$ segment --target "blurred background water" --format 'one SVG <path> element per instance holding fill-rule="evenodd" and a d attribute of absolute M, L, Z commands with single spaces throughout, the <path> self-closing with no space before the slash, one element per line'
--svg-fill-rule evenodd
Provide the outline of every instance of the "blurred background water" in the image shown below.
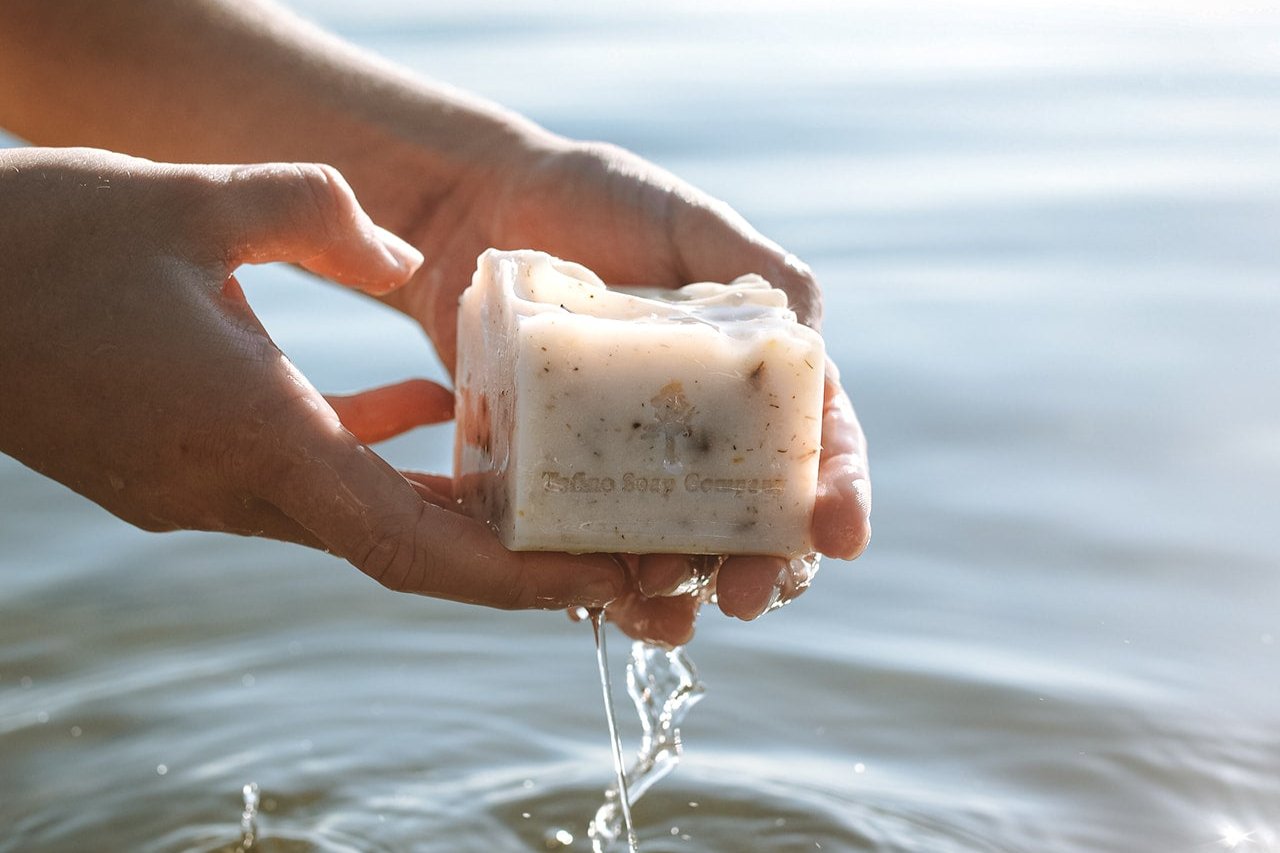
<path fill-rule="evenodd" d="M 876 538 L 858 563 L 828 562 L 813 589 L 790 607 L 750 626 L 705 613 L 690 649 L 710 690 L 686 723 L 686 762 L 635 810 L 644 851 L 1280 851 L 1280 156 L 1280 8 L 1261 2 L 764 2 L 639 4 L 308 0 L 296 8 L 349 38 L 420 72 L 490 96 L 563 133 L 626 145 L 722 197 L 815 268 L 827 291 L 828 341 L 872 440 Z M 291 546 L 198 534 L 144 535 L 11 461 L 0 459 L 0 851 L 232 849 L 240 838 L 241 786 L 261 785 L 260 845 L 271 850 L 527 851 L 548 849 L 548 833 L 568 831 L 575 851 L 611 772 L 588 627 L 552 613 L 506 614 L 390 594 L 338 561 Z M 321 389 L 338 391 L 419 374 L 443 376 L 423 338 L 406 320 L 284 267 L 244 273 L 250 298 L 277 340 Z M 452 434 L 440 426 L 387 443 L 384 455 L 404 467 L 447 470 Z"/>

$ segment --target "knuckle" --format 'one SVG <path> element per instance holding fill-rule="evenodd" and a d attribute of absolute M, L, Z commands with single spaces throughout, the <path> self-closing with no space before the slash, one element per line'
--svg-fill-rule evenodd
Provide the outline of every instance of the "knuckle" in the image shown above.
<path fill-rule="evenodd" d="M 539 599 L 536 588 L 530 583 L 522 582 L 520 578 L 512 578 L 511 582 L 498 585 L 494 591 L 491 605 L 497 609 L 508 611 L 527 610 L 539 607 Z"/>
<path fill-rule="evenodd" d="M 432 592 L 436 587 L 433 581 L 437 579 L 435 561 L 426 559 L 418 546 L 416 532 L 420 526 L 415 519 L 407 519 L 400 513 L 378 518 L 370 527 L 367 543 L 362 552 L 353 560 L 358 568 L 384 587 L 397 591 Z"/>
<path fill-rule="evenodd" d="M 375 535 L 362 554 L 358 556 L 355 562 L 360 569 L 381 585 L 393 590 L 402 590 L 406 588 L 407 573 L 405 564 L 404 551 L 401 545 L 393 539 L 382 538 Z"/>
<path fill-rule="evenodd" d="M 225 191 L 228 179 L 206 167 L 168 167 L 158 172 L 163 180 L 149 181 L 139 201 L 149 209 L 163 210 L 165 218 L 164 224 L 154 230 L 152 237 L 172 241 L 162 248 L 174 248 L 173 237 L 195 262 L 216 267 L 232 267 L 230 247 L 212 244 L 222 241 L 208 241 L 209 225 L 225 222 L 229 216 Z"/>
<path fill-rule="evenodd" d="M 294 164 L 292 168 L 301 198 L 300 203 L 307 211 L 308 225 L 320 234 L 326 247 L 337 241 L 342 230 L 351 220 L 354 214 L 354 200 L 349 186 L 338 170 L 326 164 Z"/>
<path fill-rule="evenodd" d="M 177 204 L 179 209 L 195 211 L 212 201 L 220 184 L 216 178 L 205 171 L 185 169 L 175 170 L 165 175 L 164 186 L 169 198 Z"/>

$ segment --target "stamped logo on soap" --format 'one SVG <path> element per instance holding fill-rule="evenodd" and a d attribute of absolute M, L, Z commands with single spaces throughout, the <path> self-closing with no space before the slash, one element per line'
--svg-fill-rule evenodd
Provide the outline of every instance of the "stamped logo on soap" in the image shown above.
<path fill-rule="evenodd" d="M 682 382 L 672 379 L 642 406 L 647 410 L 641 420 L 631 421 L 630 428 L 652 444 L 650 453 L 661 456 L 660 471 L 577 471 L 541 470 L 539 476 L 543 492 L 549 494 L 615 494 L 667 498 L 674 494 L 699 495 L 727 494 L 742 495 L 782 495 L 786 482 L 783 478 L 729 477 L 687 468 L 682 457 L 707 459 L 712 449 L 712 436 L 704 429 L 698 429 L 695 424 L 697 409 L 688 399 Z"/>
<path fill-rule="evenodd" d="M 781 478 L 737 478 L 708 476 L 694 471 L 680 477 L 638 475 L 633 472 L 625 472 L 616 477 L 595 475 L 582 471 L 566 474 L 552 470 L 545 470 L 539 473 L 543 492 L 554 494 L 589 493 L 631 493 L 666 497 L 676 492 L 695 494 L 712 494 L 781 495 L 785 488 L 785 480 Z"/>
<path fill-rule="evenodd" d="M 658 393 L 649 400 L 649 406 L 653 409 L 652 422 L 644 427 L 646 434 L 664 443 L 664 462 L 669 467 L 677 464 L 677 439 L 686 439 L 692 436 L 693 432 L 691 424 L 692 419 L 697 410 L 688 400 L 684 392 L 683 383 L 677 380 L 672 380 L 660 389 Z"/>

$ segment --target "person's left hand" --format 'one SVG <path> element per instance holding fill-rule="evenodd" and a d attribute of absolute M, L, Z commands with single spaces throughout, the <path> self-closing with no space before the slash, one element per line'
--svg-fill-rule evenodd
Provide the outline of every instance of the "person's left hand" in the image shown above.
<path fill-rule="evenodd" d="M 450 494 L 401 476 L 365 444 L 417 424 L 448 420 L 454 405 L 449 391 L 421 379 L 327 402 L 273 343 L 242 294 L 234 273 L 241 264 L 288 260 L 342 283 L 380 294 L 402 283 L 422 260 L 418 252 L 372 223 L 340 174 L 328 166 L 307 163 L 234 166 L 163 164 L 93 149 L 0 149 L 0 402 L 0 450 L 70 487 L 126 521 L 147 530 L 197 529 L 277 538 L 331 551 L 391 589 L 501 608 L 597 607 L 617 598 L 624 574 L 609 555 L 511 553 L 481 523 L 446 510 Z"/>

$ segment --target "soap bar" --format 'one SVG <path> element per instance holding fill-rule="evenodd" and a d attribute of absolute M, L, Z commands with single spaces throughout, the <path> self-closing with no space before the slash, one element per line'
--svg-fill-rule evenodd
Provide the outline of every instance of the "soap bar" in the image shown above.
<path fill-rule="evenodd" d="M 491 525 L 508 549 L 583 552 L 805 555 L 813 550 L 810 531 L 819 455 L 824 371 L 824 342 L 815 331 L 797 322 L 784 293 L 753 274 L 728 284 L 698 283 L 674 290 L 609 288 L 587 268 L 539 252 L 486 250 L 459 305 L 455 463 L 455 496 L 464 512 Z"/>

